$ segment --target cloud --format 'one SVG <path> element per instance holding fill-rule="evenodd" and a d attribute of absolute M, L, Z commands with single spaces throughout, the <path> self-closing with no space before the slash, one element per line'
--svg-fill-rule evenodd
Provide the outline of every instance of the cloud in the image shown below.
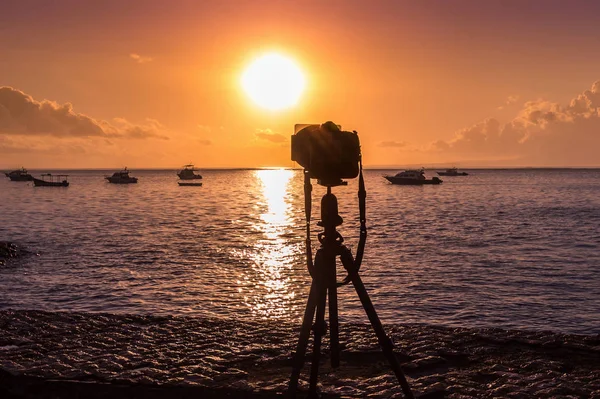
<path fill-rule="evenodd" d="M 257 129 L 255 135 L 260 139 L 268 141 L 275 143 L 282 143 L 287 141 L 288 137 L 278 133 L 274 133 L 269 129 Z"/>
<path fill-rule="evenodd" d="M 211 137 L 221 135 L 224 131 L 224 127 L 222 126 L 217 127 L 213 128 L 213 127 L 207 125 L 203 125 L 199 124 L 197 127 L 200 132 L 202 136 L 207 137 L 205 136 Z M 196 142 L 202 145 L 207 146 L 212 145 L 213 141 L 206 138 L 200 137 L 196 138 Z"/>
<path fill-rule="evenodd" d="M 505 104 L 507 105 L 511 105 L 515 103 L 519 100 L 520 96 L 516 95 L 512 95 L 508 97 Z"/>
<path fill-rule="evenodd" d="M 203 125 L 198 124 L 197 127 L 201 133 L 202 132 L 204 134 L 208 134 L 212 133 L 212 129 L 211 126 Z"/>
<path fill-rule="evenodd" d="M 0 135 L 0 154 L 18 154 L 32 152 L 36 152 L 36 148 L 28 145 L 26 146 L 20 145 L 9 138 L 5 136 Z"/>
<path fill-rule="evenodd" d="M 454 138 L 447 141 L 438 141 L 431 144 L 430 150 L 464 156 L 476 156 L 487 155 L 491 157 L 503 156 L 520 160 L 523 164 L 540 165 L 600 165 L 600 124 L 600 81 L 593 84 L 590 90 L 586 90 L 570 101 L 567 106 L 542 100 L 526 102 L 515 118 L 506 123 L 502 123 L 495 118 L 491 118 L 456 132 Z"/>
<path fill-rule="evenodd" d="M 81 143 L 78 139 L 72 139 L 65 142 L 61 141 L 59 145 L 56 141 L 50 141 L 46 139 L 38 137 L 30 138 L 26 141 L 17 138 L 0 135 L 0 153 L 8 157 L 16 155 L 28 155 L 35 154 L 35 156 L 43 156 L 44 158 L 49 156 L 58 157 L 63 157 L 75 154 L 82 154 L 87 153 L 89 149 L 94 150 L 93 146 L 89 146 L 90 148 L 86 149 L 85 143 Z"/>
<path fill-rule="evenodd" d="M 134 124 L 122 118 L 115 118 L 112 123 L 92 118 L 84 114 L 75 112 L 72 105 L 68 103 L 61 105 L 55 102 L 46 100 L 38 101 L 21 91 L 10 87 L 0 87 L 0 134 L 11 135 L 42 136 L 53 136 L 61 138 L 93 137 L 142 139 L 149 138 L 169 139 L 164 133 L 166 131 L 165 127 L 155 120 L 149 119 L 140 124 Z"/>
<path fill-rule="evenodd" d="M 31 96 L 10 87 L 0 87 L 0 133 L 11 134 L 30 134 L 64 136 L 116 136 L 115 132 L 108 130 L 99 122 L 83 114 L 75 113 L 70 103 L 60 105 L 54 102 L 45 100 L 40 102 L 34 100 Z"/>
<path fill-rule="evenodd" d="M 450 144 L 442 140 L 438 140 L 434 142 L 433 142 L 431 146 L 434 150 L 445 151 L 449 150 L 450 148 Z"/>
<path fill-rule="evenodd" d="M 403 141 L 383 141 L 378 144 L 379 147 L 394 147 L 399 148 L 408 146 L 407 145 L 407 143 Z"/>
<path fill-rule="evenodd" d="M 498 107 L 499 110 L 501 110 L 507 107 L 508 106 L 515 104 L 519 99 L 521 97 L 518 95 L 511 95 L 510 94 L 503 105 Z"/>
<path fill-rule="evenodd" d="M 141 55 L 136 53 L 130 53 L 129 56 L 132 59 L 136 62 L 141 64 L 146 63 L 153 61 L 153 59 L 152 57 L 144 56 Z"/>
<path fill-rule="evenodd" d="M 141 124 L 134 124 L 129 122 L 123 118 L 114 118 L 113 120 L 115 124 L 114 127 L 118 133 L 125 136 L 125 137 L 137 139 L 154 138 L 167 140 L 170 138 L 163 133 L 166 129 L 159 121 L 148 118 Z"/>

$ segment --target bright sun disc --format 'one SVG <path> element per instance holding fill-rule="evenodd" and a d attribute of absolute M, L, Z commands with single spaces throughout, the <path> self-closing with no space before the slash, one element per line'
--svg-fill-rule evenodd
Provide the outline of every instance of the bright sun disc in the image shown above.
<path fill-rule="evenodd" d="M 262 107 L 272 110 L 278 110 L 291 107 L 297 103 L 303 91 L 305 84 L 305 80 L 302 72 L 292 60 L 281 55 L 272 53 L 262 56 L 254 61 L 244 72 L 242 78 L 242 86 L 247 95 L 251 98 L 253 102 Z"/>

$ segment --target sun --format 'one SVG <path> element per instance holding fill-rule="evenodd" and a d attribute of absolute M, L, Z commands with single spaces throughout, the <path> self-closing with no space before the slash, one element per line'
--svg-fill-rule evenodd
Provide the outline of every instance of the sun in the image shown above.
<path fill-rule="evenodd" d="M 297 104 L 304 90 L 305 84 L 305 79 L 301 70 L 291 59 L 277 53 L 268 53 L 256 59 L 247 67 L 242 76 L 241 82 L 244 90 L 254 103 L 264 108 L 271 110 L 280 110 L 292 107 Z"/>

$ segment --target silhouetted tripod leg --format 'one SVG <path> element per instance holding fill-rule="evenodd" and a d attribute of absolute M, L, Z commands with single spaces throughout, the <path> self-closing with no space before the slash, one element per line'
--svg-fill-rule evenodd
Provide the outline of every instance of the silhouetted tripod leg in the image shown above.
<path fill-rule="evenodd" d="M 312 354 L 311 369 L 309 385 L 309 398 L 318 398 L 317 389 L 319 362 L 321 348 L 322 338 L 326 331 L 325 317 L 325 313 L 327 294 L 327 284 L 323 280 L 324 275 L 321 275 L 320 281 L 317 281 L 317 288 L 318 292 L 317 299 L 317 305 L 315 323 L 313 328 L 314 332 L 313 352 Z"/>
<path fill-rule="evenodd" d="M 351 280 L 359 297 L 374 330 L 384 354 L 388 361 L 401 386 L 405 396 L 409 399 L 414 399 L 412 392 L 398 361 L 393 351 L 393 343 L 386 334 L 381 323 L 360 276 L 356 272 Z"/>
<path fill-rule="evenodd" d="M 319 294 L 316 282 L 313 278 L 302 324 L 298 343 L 293 361 L 292 372 L 288 389 L 289 396 L 294 397 L 296 392 L 301 371 L 304 365 L 306 352 L 309 338 Z"/>
<path fill-rule="evenodd" d="M 336 259 L 334 258 L 330 260 L 334 263 L 328 268 L 328 291 L 330 330 L 331 367 L 335 368 L 339 367 L 340 361 L 339 334 L 339 326 L 338 311 L 336 271 L 335 263 Z"/>

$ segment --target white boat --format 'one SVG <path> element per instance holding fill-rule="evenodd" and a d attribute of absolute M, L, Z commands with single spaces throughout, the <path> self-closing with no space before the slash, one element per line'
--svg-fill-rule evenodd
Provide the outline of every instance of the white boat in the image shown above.
<path fill-rule="evenodd" d="M 189 165 L 184 165 L 183 169 L 177 173 L 178 177 L 182 180 L 191 180 L 202 179 L 201 175 L 195 173 L 195 169 L 193 164 L 187 164 Z"/>
<path fill-rule="evenodd" d="M 138 178 L 129 176 L 129 170 L 125 167 L 124 169 L 118 172 L 116 172 L 111 176 L 105 176 L 105 179 L 109 182 L 115 184 L 129 184 L 136 183 L 138 182 Z"/>
<path fill-rule="evenodd" d="M 438 171 L 437 174 L 441 176 L 466 176 L 469 174 L 466 172 L 459 172 L 457 168 L 455 167 L 451 167 L 453 168 L 450 168 L 445 171 Z"/>
<path fill-rule="evenodd" d="M 25 168 L 20 169 L 5 173 L 6 176 L 9 177 L 11 181 L 32 181 L 33 177 L 28 172 Z"/>
<path fill-rule="evenodd" d="M 437 177 L 434 177 L 430 179 L 427 179 L 424 174 L 425 172 L 423 168 L 420 169 L 410 169 L 403 171 L 399 172 L 393 176 L 386 175 L 384 178 L 393 184 L 406 185 L 416 185 L 435 184 L 439 184 L 443 181 Z"/>

